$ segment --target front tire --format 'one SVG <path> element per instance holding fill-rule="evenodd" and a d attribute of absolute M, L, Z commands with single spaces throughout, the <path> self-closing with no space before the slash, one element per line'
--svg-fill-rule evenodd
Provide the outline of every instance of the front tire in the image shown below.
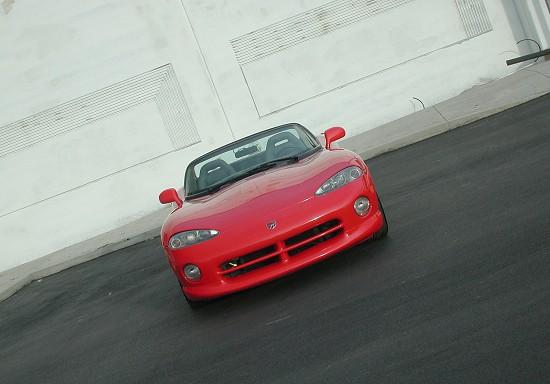
<path fill-rule="evenodd" d="M 179 282 L 181 292 L 185 299 L 188 305 L 191 309 L 197 309 L 202 307 L 206 304 L 205 303 L 204 301 L 198 301 L 192 300 L 187 296 L 183 290 L 183 287 L 181 283 L 178 279 L 178 284 Z"/>
<path fill-rule="evenodd" d="M 386 217 L 383 207 L 383 206 L 378 196 L 377 196 L 379 207 L 382 214 L 383 220 L 383 225 L 380 230 L 373 235 L 372 239 L 375 240 L 379 240 L 387 236 L 389 229 L 388 223 Z"/>
<path fill-rule="evenodd" d="M 203 301 L 194 301 L 190 299 L 184 294 L 183 294 L 185 298 L 187 303 L 191 309 L 196 310 L 194 309 L 202 308 L 205 304 L 205 302 Z"/>

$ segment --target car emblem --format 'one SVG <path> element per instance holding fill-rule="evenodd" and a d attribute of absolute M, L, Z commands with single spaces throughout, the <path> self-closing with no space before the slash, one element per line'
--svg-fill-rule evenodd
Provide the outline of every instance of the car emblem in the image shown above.
<path fill-rule="evenodd" d="M 276 227 L 277 226 L 277 222 L 275 221 L 271 221 L 266 224 L 266 227 L 270 230 L 274 230 Z"/>

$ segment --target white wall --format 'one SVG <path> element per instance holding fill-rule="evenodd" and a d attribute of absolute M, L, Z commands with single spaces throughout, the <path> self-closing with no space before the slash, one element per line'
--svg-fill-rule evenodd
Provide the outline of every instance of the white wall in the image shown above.
<path fill-rule="evenodd" d="M 499 0 L 484 1 L 493 31 L 468 39 L 454 0 L 422 0 L 406 1 L 400 6 L 305 42 L 248 64 L 239 65 L 229 40 L 292 17 L 327 3 L 322 0 L 295 1 L 283 0 L 260 6 L 253 0 L 235 0 L 228 2 L 221 0 L 190 0 L 185 2 L 223 104 L 228 106 L 227 115 L 233 130 L 239 135 L 287 121 L 299 120 L 317 132 L 332 124 L 342 124 L 350 134 L 355 134 L 411 113 L 420 106 L 411 99 L 417 96 L 428 106 L 456 95 L 469 87 L 504 76 L 515 69 L 506 67 L 505 60 L 514 56 L 517 48 L 510 24 Z"/>
<path fill-rule="evenodd" d="M 515 4 L 524 29 L 524 38 L 530 38 L 535 40 L 540 44 L 543 49 L 550 47 L 550 12 L 545 0 L 525 0 L 527 1 L 517 2 Z"/>
<path fill-rule="evenodd" d="M 162 188 L 179 185 L 187 162 L 211 148 L 230 141 L 233 136 L 229 130 L 180 2 L 148 0 L 108 1 L 36 0 L 14 2 L 8 13 L 0 11 L 0 152 L 1 199 L 0 204 L 0 272 L 127 223 L 158 208 L 157 194 Z M 193 124 L 198 134 L 198 143 L 178 150 L 184 140 L 173 133 L 171 120 L 178 121 L 183 134 L 193 136 Z M 185 99 L 183 104 L 175 95 L 169 99 L 163 87 L 179 86 Z M 153 71 L 169 63 L 177 78 L 170 80 L 168 70 Z M 175 118 L 170 115 L 187 109 L 189 116 Z M 151 80 L 151 72 L 159 78 Z M 20 149 L 26 143 L 31 145 Z"/>
<path fill-rule="evenodd" d="M 518 55 L 517 36 L 529 18 L 544 41 L 549 19 L 535 13 L 541 4 L 528 4 L 520 11 L 500 0 L 379 0 L 372 5 L 370 1 L 284 0 L 263 3 L 256 0 L 91 0 L 78 2 L 67 0 L 18 0 L 1 3 L 0 12 L 0 174 L 2 197 L 0 201 L 0 271 L 9 269 L 128 223 L 158 208 L 157 195 L 162 188 L 180 185 L 186 164 L 193 158 L 233 139 L 281 123 L 298 120 L 317 133 L 332 125 L 343 125 L 352 136 L 421 109 L 413 97 L 419 98 L 428 106 L 449 98 L 473 86 L 504 76 L 518 67 L 506 67 L 505 60 Z M 470 12 L 460 14 L 458 2 Z M 484 3 L 486 13 L 479 11 Z"/>

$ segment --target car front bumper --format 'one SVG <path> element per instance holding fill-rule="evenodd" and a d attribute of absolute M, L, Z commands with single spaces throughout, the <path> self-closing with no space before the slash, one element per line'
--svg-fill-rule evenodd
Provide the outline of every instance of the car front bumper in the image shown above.
<path fill-rule="evenodd" d="M 212 240 L 182 251 L 166 250 L 172 267 L 181 283 L 183 291 L 190 300 L 202 300 L 211 299 L 254 287 L 297 271 L 327 258 L 369 238 L 382 228 L 384 220 L 373 183 L 366 181 L 307 201 L 298 208 L 288 211 L 280 218 L 281 224 L 273 230 L 257 231 L 243 239 L 218 245 Z M 367 196 L 371 204 L 370 211 L 364 216 L 358 216 L 353 207 L 354 201 L 361 196 Z M 202 275 L 200 281 L 189 281 L 183 274 L 183 267 L 189 263 L 197 265 L 201 269 Z"/>

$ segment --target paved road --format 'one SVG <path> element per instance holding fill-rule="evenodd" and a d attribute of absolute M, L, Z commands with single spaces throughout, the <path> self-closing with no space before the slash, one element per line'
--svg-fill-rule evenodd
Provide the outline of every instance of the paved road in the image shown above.
<path fill-rule="evenodd" d="M 369 161 L 390 221 L 390 236 L 386 240 L 357 247 L 312 268 L 262 287 L 218 301 L 195 313 L 188 309 L 165 262 L 157 240 L 139 244 L 34 283 L 0 305 L 0 383 L 62 383 L 103 382 L 254 383 L 437 383 L 492 382 L 531 383 L 550 382 L 550 95 L 504 113 Z"/>

